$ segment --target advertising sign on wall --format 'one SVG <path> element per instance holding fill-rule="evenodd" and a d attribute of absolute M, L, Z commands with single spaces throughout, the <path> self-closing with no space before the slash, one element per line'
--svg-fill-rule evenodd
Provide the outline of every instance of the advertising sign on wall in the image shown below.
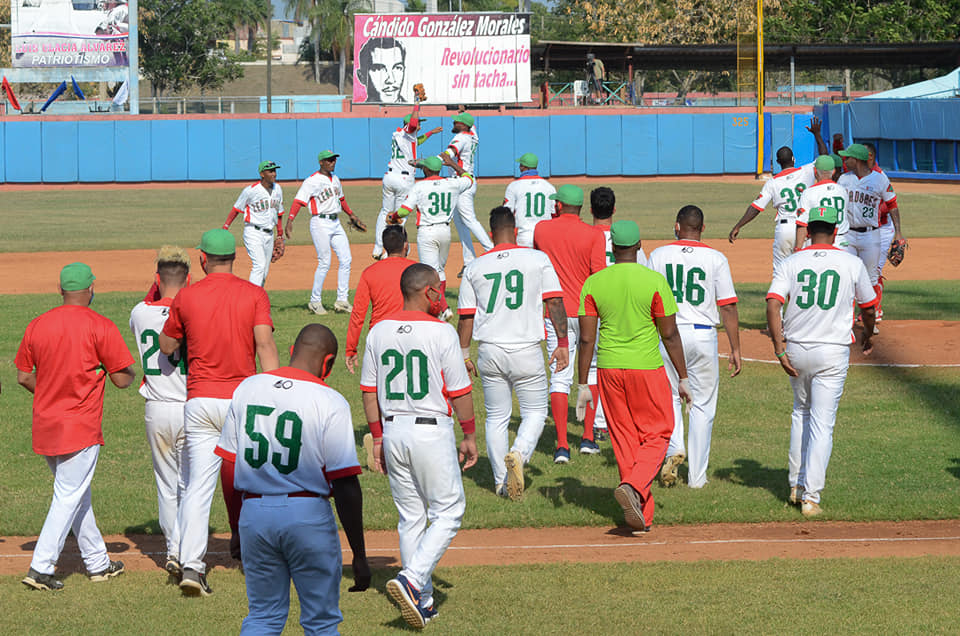
<path fill-rule="evenodd" d="M 105 67 L 128 66 L 128 46 L 129 14 L 127 0 L 11 0 L 12 67 L 25 68 L 50 67 Z"/>
<path fill-rule="evenodd" d="M 427 96 L 426 103 L 445 104 L 488 104 L 525 102 L 531 99 L 530 72 L 530 14 L 508 13 L 448 13 L 444 14 L 384 14 L 355 16 L 353 102 L 358 103 L 413 103 L 413 85 L 423 83 Z"/>

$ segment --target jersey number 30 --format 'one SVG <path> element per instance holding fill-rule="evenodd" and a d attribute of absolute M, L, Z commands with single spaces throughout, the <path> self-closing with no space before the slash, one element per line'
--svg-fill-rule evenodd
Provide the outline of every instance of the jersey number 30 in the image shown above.
<path fill-rule="evenodd" d="M 810 269 L 800 271 L 797 277 L 797 282 L 801 285 L 800 292 L 797 296 L 796 301 L 797 306 L 802 309 L 808 309 L 815 303 L 821 310 L 828 310 L 834 307 L 838 293 L 840 276 L 836 271 L 828 269 L 819 274 Z"/>
<path fill-rule="evenodd" d="M 278 472 L 285 475 L 297 469 L 302 442 L 302 420 L 297 414 L 289 410 L 279 413 L 276 418 L 273 435 L 273 439 L 283 448 L 287 449 L 286 458 L 281 451 L 270 453 L 270 440 L 262 433 L 256 430 L 256 417 L 261 416 L 269 416 L 275 411 L 274 407 L 250 404 L 246 408 L 245 432 L 255 446 L 245 448 L 243 455 L 245 462 L 255 469 L 259 469 L 269 459 Z"/>

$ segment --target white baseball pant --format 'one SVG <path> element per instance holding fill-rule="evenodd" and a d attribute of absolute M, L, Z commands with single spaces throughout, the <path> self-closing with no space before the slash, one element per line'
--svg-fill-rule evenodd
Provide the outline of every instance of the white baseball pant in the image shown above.
<path fill-rule="evenodd" d="M 516 242 L 518 246 L 524 247 L 533 248 L 533 230 L 518 229 L 516 235 Z"/>
<path fill-rule="evenodd" d="M 877 228 L 869 228 L 864 232 L 859 232 L 852 229 L 847 233 L 848 246 L 844 249 L 850 253 L 856 255 L 863 261 L 870 278 L 871 285 L 876 286 L 880 277 L 877 265 L 878 259 L 881 252 L 880 234 Z"/>
<path fill-rule="evenodd" d="M 576 351 L 579 340 L 579 318 L 567 316 L 567 321 L 569 345 L 569 363 L 566 368 L 558 372 L 554 371 L 556 365 L 552 363 L 549 387 L 549 393 L 563 393 L 569 395 L 574 376 Z M 547 338 L 547 352 L 553 352 L 557 347 L 558 341 L 554 327 L 550 319 L 546 317 L 544 321 Z"/>
<path fill-rule="evenodd" d="M 712 325 L 704 328 L 689 324 L 681 324 L 677 326 L 681 337 L 692 399 L 688 415 L 688 439 L 685 450 L 683 415 L 684 404 L 678 393 L 679 377 L 662 343 L 660 349 L 673 394 L 674 428 L 667 451 L 667 457 L 684 453 L 688 458 L 689 471 L 687 484 L 692 488 L 701 488 L 706 484 L 713 424 L 717 405 L 719 381 L 718 342 L 716 329 Z"/>
<path fill-rule="evenodd" d="M 398 530 L 402 567 L 400 572 L 420 590 L 422 605 L 427 607 L 433 604 L 432 573 L 459 529 L 465 509 L 465 501 L 452 418 L 436 417 L 437 424 L 415 424 L 416 416 L 395 416 L 392 420 L 384 423 L 384 439 L 383 448 L 391 491 L 399 515 Z"/>
<path fill-rule="evenodd" d="M 317 253 L 318 263 L 315 273 L 310 302 L 320 302 L 323 284 L 331 263 L 331 250 L 336 254 L 339 264 L 337 279 L 337 292 L 336 301 L 347 302 L 352 258 L 349 242 L 339 219 L 322 218 L 318 215 L 313 215 L 310 220 L 310 232 Z"/>
<path fill-rule="evenodd" d="M 817 344 L 806 345 L 788 342 L 786 346 L 787 355 L 791 363 L 799 373 L 799 377 L 789 379 L 794 392 L 793 421 L 799 420 L 802 428 L 800 444 L 801 450 L 796 484 L 804 488 L 804 500 L 819 503 L 832 450 L 833 434 L 838 406 L 843 390 L 849 364 L 849 345 Z M 794 431 L 792 427 L 791 434 L 791 473 L 793 468 Z"/>
<path fill-rule="evenodd" d="M 375 238 L 373 257 L 377 258 L 383 254 L 382 234 L 387 225 L 386 221 L 388 215 L 398 210 L 415 182 L 412 171 L 407 175 L 391 170 L 386 172 L 382 180 L 382 205 L 376 221 Z M 402 218 L 401 225 L 405 224 L 407 218 Z"/>
<path fill-rule="evenodd" d="M 509 425 L 512 413 L 513 398 L 512 391 L 516 392 L 521 418 L 516 437 L 509 452 L 517 451 L 521 454 L 524 464 L 528 462 L 538 443 L 544 427 L 548 411 L 547 380 L 542 350 L 539 342 L 518 350 L 506 350 L 495 344 L 481 342 L 478 347 L 477 369 L 482 383 L 486 418 L 485 431 L 487 451 L 496 487 L 506 483 L 506 470 L 504 459 L 508 451 Z"/>
<path fill-rule="evenodd" d="M 879 233 L 880 249 L 877 264 L 877 272 L 878 280 L 882 273 L 887 259 L 886 257 L 895 234 L 895 229 L 892 220 L 888 217 L 887 222 L 879 228 Z"/>
<path fill-rule="evenodd" d="M 598 429 L 607 430 L 607 423 L 603 409 L 602 402 L 599 395 L 599 388 L 594 396 L 596 402 L 595 406 L 594 427 L 595 432 Z M 588 374 L 588 386 L 594 387 L 598 387 L 597 370 L 597 347 L 595 346 L 590 368 Z M 598 325 L 598 333 L 597 340 L 599 337 L 599 322 Z"/>
<path fill-rule="evenodd" d="M 87 572 L 98 572 L 108 568 L 110 561 L 102 536 L 97 526 L 91 503 L 91 485 L 100 449 L 100 445 L 94 445 L 70 454 L 44 457 L 54 477 L 54 492 L 48 513 L 35 546 L 30 567 L 42 574 L 53 575 L 66 538 L 72 528 L 76 538 Z"/>
<path fill-rule="evenodd" d="M 793 253 L 796 241 L 796 221 L 788 219 L 781 219 L 776 221 L 775 228 L 773 246 L 773 271 L 775 276 L 778 271 L 783 260 Z"/>
<path fill-rule="evenodd" d="M 428 265 L 436 270 L 441 281 L 446 281 L 445 268 L 448 258 L 451 239 L 449 224 L 444 223 L 419 225 L 417 233 L 417 245 L 419 262 Z"/>
<path fill-rule="evenodd" d="M 476 180 L 469 189 L 461 193 L 458 198 L 457 209 L 453 219 L 462 247 L 464 265 L 468 265 L 476 257 L 471 235 L 475 236 L 485 251 L 493 248 L 492 240 L 476 216 L 474 201 L 477 188 Z"/>
<path fill-rule="evenodd" d="M 181 535 L 179 555 L 183 566 L 203 573 L 205 569 L 204 559 L 208 543 L 208 531 L 210 510 L 219 475 L 221 458 L 214 453 L 230 404 L 230 399 L 196 397 L 187 400 L 184 410 L 185 451 L 182 456 L 183 462 L 184 487 L 179 514 L 179 524 Z"/>
<path fill-rule="evenodd" d="M 263 286 L 268 273 L 271 262 L 274 242 L 274 229 L 270 228 L 269 233 L 261 230 L 251 224 L 245 224 L 243 232 L 243 242 L 251 262 L 251 269 L 249 282 Z"/>
<path fill-rule="evenodd" d="M 147 441 L 150 448 L 157 488 L 159 524 L 166 540 L 168 558 L 179 560 L 180 548 L 180 531 L 178 517 L 180 499 L 183 492 L 184 480 L 181 473 L 182 455 L 185 443 L 184 422 L 184 402 L 173 402 L 154 400 L 147 400 L 145 404 L 145 425 Z"/>

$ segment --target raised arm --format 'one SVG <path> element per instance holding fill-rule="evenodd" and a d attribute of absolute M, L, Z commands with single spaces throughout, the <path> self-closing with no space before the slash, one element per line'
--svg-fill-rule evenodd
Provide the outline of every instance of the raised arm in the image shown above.
<path fill-rule="evenodd" d="M 817 145 L 818 155 L 826 155 L 831 154 L 829 149 L 822 137 L 821 132 L 821 122 L 817 117 L 813 117 L 809 126 L 805 127 L 809 132 L 814 135 Z"/>

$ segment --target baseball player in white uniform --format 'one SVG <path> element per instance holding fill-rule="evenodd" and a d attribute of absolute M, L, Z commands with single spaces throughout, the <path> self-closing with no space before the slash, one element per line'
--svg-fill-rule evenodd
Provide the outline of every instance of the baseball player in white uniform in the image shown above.
<path fill-rule="evenodd" d="M 794 399 L 789 458 L 790 502 L 801 504 L 804 516 L 821 515 L 820 501 L 832 448 L 835 419 L 849 364 L 849 345 L 855 341 L 851 330 L 854 301 L 860 306 L 864 322 L 863 353 L 870 354 L 877 298 L 865 264 L 853 255 L 832 245 L 838 219 L 837 211 L 829 206 L 810 209 L 808 230 L 812 244 L 789 257 L 773 280 L 767 295 L 767 321 L 776 354 L 793 387 Z"/>
<path fill-rule="evenodd" d="M 147 440 L 151 451 L 159 506 L 159 524 L 166 540 L 167 550 L 165 569 L 173 575 L 179 575 L 182 570 L 180 562 L 180 530 L 178 520 L 179 503 L 184 484 L 184 476 L 181 471 L 184 442 L 184 408 L 187 397 L 186 380 L 186 357 L 183 351 L 179 350 L 168 356 L 160 352 L 159 336 L 167 319 L 173 299 L 182 287 L 188 285 L 190 258 L 183 249 L 164 245 L 158 252 L 156 278 L 161 298 L 156 301 L 142 301 L 135 306 L 131 313 L 129 324 L 139 351 L 145 378 L 138 391 L 145 399 L 145 424 Z"/>
<path fill-rule="evenodd" d="M 431 574 L 458 530 L 466 507 L 452 415 L 455 411 L 464 435 L 458 449 L 464 471 L 477 463 L 477 453 L 470 379 L 462 358 L 455 328 L 436 317 L 442 309 L 437 271 L 421 262 L 408 267 L 400 277 L 405 309 L 379 322 L 368 333 L 361 375 L 363 406 L 374 440 L 375 469 L 388 474 L 391 492 L 399 514 L 398 529 L 402 567 L 396 578 L 387 583 L 387 589 L 409 626 L 421 628 L 436 615 Z"/>
<path fill-rule="evenodd" d="M 799 200 L 803 191 L 815 181 L 813 162 L 798 168 L 794 166 L 794 156 L 791 149 L 785 146 L 777 150 L 777 160 L 781 167 L 781 171 L 766 182 L 757 198 L 750 204 L 744 214 L 731 230 L 728 237 L 730 243 L 734 243 L 741 228 L 755 218 L 772 202 L 776 210 L 773 250 L 773 270 L 775 274 L 783 259 L 790 255 L 794 250 L 796 234 L 796 219 L 799 207 Z"/>
<path fill-rule="evenodd" d="M 679 377 L 661 341 L 660 348 L 673 393 L 675 425 L 660 475 L 661 482 L 668 487 L 678 482 L 678 469 L 685 457 L 689 457 L 688 485 L 692 488 L 701 488 L 706 484 L 711 440 L 719 387 L 718 340 L 715 326 L 722 320 L 729 341 L 731 353 L 728 368 L 734 378 L 741 370 L 737 299 L 727 259 L 723 254 L 699 241 L 705 225 L 702 209 L 689 204 L 678 211 L 675 226 L 676 242 L 656 249 L 650 255 L 648 267 L 664 275 L 677 303 L 676 325 L 681 337 L 692 400 L 689 406 L 688 443 L 684 445 L 683 404 L 678 389 Z"/>
<path fill-rule="evenodd" d="M 285 229 L 286 238 L 290 238 L 292 234 L 292 225 L 299 208 L 308 206 L 311 214 L 310 232 L 317 253 L 318 263 L 315 274 L 308 308 L 318 315 L 324 315 L 326 311 L 321 302 L 323 284 L 331 262 L 331 250 L 336 254 L 339 264 L 337 279 L 337 292 L 334 311 L 349 313 L 353 306 L 348 302 L 349 282 L 352 258 L 349 242 L 339 219 L 340 210 L 346 212 L 352 225 L 360 231 L 366 231 L 366 227 L 348 206 L 339 178 L 333 174 L 339 155 L 325 149 L 318 154 L 320 169 L 302 183 L 291 206 Z"/>
<path fill-rule="evenodd" d="M 883 318 L 883 311 L 882 304 L 884 284 L 883 270 L 887 261 L 887 255 L 895 234 L 895 228 L 889 212 L 889 205 L 883 201 L 878 208 L 879 213 L 878 217 L 880 241 L 881 247 L 877 265 L 878 283 L 879 287 L 878 302 L 876 309 L 876 322 L 879 323 Z M 876 161 L 876 148 L 873 143 L 866 142 L 862 144 L 868 149 L 868 166 L 875 172 L 883 172 Z"/>
<path fill-rule="evenodd" d="M 464 269 L 458 301 L 460 345 L 468 370 L 481 377 L 486 415 L 486 442 L 497 494 L 516 501 L 522 498 L 524 487 L 523 466 L 532 456 L 544 427 L 548 409 L 548 385 L 540 343 L 544 338 L 544 303 L 554 324 L 566 327 L 566 314 L 563 304 L 563 290 L 549 257 L 541 251 L 520 247 L 514 242 L 515 222 L 513 212 L 503 205 L 490 211 L 490 227 L 495 247 L 475 259 Z M 517 395 L 521 420 L 513 446 L 508 446 L 508 440 L 514 389 Z M 562 370 L 569 362 L 568 343 L 562 342 L 551 352 L 549 363 Z M 479 341 L 476 366 L 470 359 L 470 338 Z"/>
<path fill-rule="evenodd" d="M 556 193 L 556 189 L 545 179 L 539 176 L 537 169 L 538 165 L 538 157 L 533 153 L 525 153 L 517 160 L 520 165 L 521 176 L 507 185 L 503 204 L 514 213 L 516 220 L 517 244 L 524 247 L 533 247 L 533 229 L 539 221 L 553 217 L 555 213 L 555 201 L 549 197 Z"/>
<path fill-rule="evenodd" d="M 485 251 L 493 248 L 493 243 L 476 217 L 474 202 L 477 187 L 475 182 L 470 188 L 459 195 L 455 215 L 453 220 L 462 244 L 464 267 L 475 258 L 475 252 L 470 233 L 478 239 Z M 467 173 L 476 176 L 477 147 L 479 142 L 474 126 L 474 117 L 465 111 L 452 118 L 454 136 L 444 153 L 450 157 Z"/>
<path fill-rule="evenodd" d="M 443 306 L 441 316 L 444 321 L 452 315 L 445 298 L 446 286 L 445 268 L 449 252 L 451 238 L 449 226 L 463 200 L 462 195 L 475 186 L 474 177 L 445 154 L 440 157 L 428 157 L 418 163 L 426 177 L 417 182 L 408 194 L 399 210 L 388 218 L 393 225 L 416 210 L 418 255 L 420 262 L 433 267 L 439 275 Z M 439 173 L 443 165 L 450 167 L 458 176 L 447 178 L 440 178 Z"/>
<path fill-rule="evenodd" d="M 252 264 L 249 281 L 258 285 L 263 286 L 270 267 L 274 244 L 274 229 L 276 229 L 276 240 L 283 242 L 282 228 L 283 206 L 282 188 L 276 180 L 276 170 L 281 167 L 272 161 L 262 161 L 257 168 L 262 179 L 243 188 L 222 228 L 227 230 L 237 215 L 242 214 L 244 219 L 243 242 Z"/>
<path fill-rule="evenodd" d="M 834 159 L 829 155 L 820 155 L 815 161 L 816 182 L 805 190 L 801 196 L 800 201 L 799 213 L 797 220 L 796 250 L 800 249 L 807 244 L 808 210 L 818 207 L 832 207 L 837 210 L 838 217 L 837 232 L 834 245 L 845 250 L 848 246 L 849 223 L 845 211 L 848 194 L 846 190 L 832 180 L 834 169 Z"/>
<path fill-rule="evenodd" d="M 337 341 L 328 328 L 314 323 L 303 328 L 294 343 L 289 366 L 249 377 L 235 389 L 215 453 L 235 464 L 234 485 L 244 493 L 240 524 L 249 612 L 242 625 L 241 634 L 281 634 L 289 611 L 291 578 L 296 588 L 301 606 L 300 623 L 306 634 L 335 634 L 342 617 L 339 606 L 341 570 L 341 546 L 329 498 L 332 494 L 352 551 L 356 585 L 349 591 L 361 591 L 368 588 L 371 577 L 363 539 L 362 494 L 357 476 L 362 472 L 358 464 L 349 404 L 343 396 L 323 383 L 336 359 Z"/>
<path fill-rule="evenodd" d="M 403 117 L 403 125 L 392 133 L 390 158 L 387 169 L 382 180 L 382 204 L 376 223 L 376 232 L 373 258 L 378 260 L 384 256 L 382 241 L 382 233 L 386 226 L 388 215 L 398 209 L 414 184 L 415 169 L 410 163 L 417 160 L 417 147 L 434 134 L 441 132 L 442 128 L 438 127 L 422 135 L 417 135 L 421 124 L 427 119 L 419 117 L 419 100 L 415 105 L 412 113 Z"/>

